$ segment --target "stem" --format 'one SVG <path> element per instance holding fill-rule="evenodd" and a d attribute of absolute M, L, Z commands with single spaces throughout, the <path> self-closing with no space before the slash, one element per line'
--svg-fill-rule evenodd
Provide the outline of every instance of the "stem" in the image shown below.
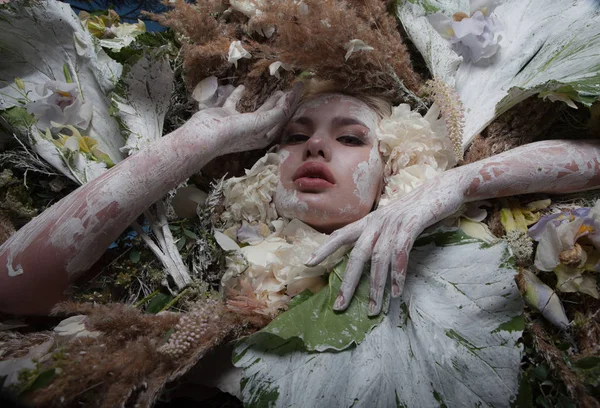
<path fill-rule="evenodd" d="M 160 293 L 160 289 L 158 289 L 153 292 L 139 301 L 132 306 L 136 308 L 141 306 L 148 301 L 154 297 L 159 293 Z"/>
<path fill-rule="evenodd" d="M 186 293 L 188 292 L 189 288 L 187 288 L 182 291 L 171 301 L 162 308 L 158 313 L 167 310 L 177 303 L 182 296 Z"/>

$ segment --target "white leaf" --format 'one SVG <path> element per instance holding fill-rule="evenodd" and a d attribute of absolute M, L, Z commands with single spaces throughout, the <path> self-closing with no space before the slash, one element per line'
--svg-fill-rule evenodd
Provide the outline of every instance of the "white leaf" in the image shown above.
<path fill-rule="evenodd" d="M 494 11 L 504 28 L 499 50 L 496 55 L 483 64 L 464 63 L 452 49 L 451 44 L 437 33 L 427 20 L 426 9 L 431 9 L 431 2 L 449 17 L 455 10 L 457 3 L 452 0 L 416 0 L 412 2 L 402 2 L 398 9 L 398 15 L 409 35 L 423 56 L 433 76 L 455 86 L 465 107 L 465 133 L 463 148 L 469 145 L 475 136 L 495 118 L 528 97 L 537 94 L 543 97 L 556 92 L 567 94 L 570 99 L 589 105 L 600 95 L 600 56 L 597 51 L 600 46 L 600 17 L 595 2 L 584 0 L 567 1 L 553 0 L 542 2 L 531 0 L 508 0 L 497 6 Z"/>
<path fill-rule="evenodd" d="M 239 251 L 240 249 L 239 245 L 232 239 L 230 238 L 226 235 L 219 231 L 215 230 L 214 233 L 215 240 L 216 240 L 218 244 L 223 250 L 228 251 Z"/>
<path fill-rule="evenodd" d="M 147 52 L 132 66 L 127 74 L 123 79 L 126 91 L 126 95 L 113 94 L 113 103 L 118 109 L 117 113 L 128 132 L 126 145 L 121 149 L 131 155 L 143 147 L 158 139 L 162 136 L 164 118 L 170 101 L 173 73 L 166 56 L 158 56 L 151 52 Z"/>
<path fill-rule="evenodd" d="M 78 88 L 86 105 L 89 103 L 93 109 L 90 126 L 82 132 L 98 141 L 98 148 L 107 154 L 114 163 L 123 159 L 119 149 L 123 143 L 118 124 L 109 114 L 109 101 L 106 96 L 113 88 L 122 72 L 122 66 L 108 57 L 102 50 L 97 48 L 90 33 L 83 29 L 79 20 L 68 4 L 52 0 L 42 2 L 13 2 L 10 8 L 0 8 L 0 46 L 2 53 L 0 60 L 0 92 L 3 96 L 0 100 L 0 110 L 20 106 L 19 99 L 24 98 L 19 93 L 17 87 L 11 85 L 16 77 L 21 77 L 30 98 L 36 98 L 35 87 L 42 87 L 51 81 L 65 81 L 65 68 Z M 38 142 L 42 136 L 37 132 L 32 132 L 33 144 L 37 139 L 36 151 L 43 151 L 43 157 L 59 170 L 72 179 L 84 182 L 79 175 L 73 175 L 66 164 L 58 164 L 62 159 L 58 150 L 49 143 Z"/>
<path fill-rule="evenodd" d="M 251 54 L 246 50 L 245 50 L 241 44 L 241 41 L 233 41 L 230 45 L 229 49 L 228 60 L 229 63 L 233 63 L 237 69 L 237 63 L 239 59 L 246 58 L 251 58 Z"/>
<path fill-rule="evenodd" d="M 54 344 L 54 339 L 50 338 L 42 344 L 30 348 L 25 356 L 14 358 L 10 358 L 6 360 L 0 361 L 0 377 L 6 376 L 3 383 L 4 387 L 15 385 L 19 383 L 19 372 L 25 369 L 34 370 L 37 365 L 34 361 L 40 359 L 48 353 Z"/>
<path fill-rule="evenodd" d="M 214 76 L 210 76 L 202 80 L 197 84 L 192 93 L 193 99 L 199 102 L 203 102 L 209 100 L 214 96 L 217 91 L 218 87 L 218 79 Z"/>
<path fill-rule="evenodd" d="M 280 68 L 284 69 L 285 70 L 290 70 L 290 67 L 286 64 L 285 64 L 280 61 L 276 61 L 269 65 L 269 71 L 271 76 L 275 76 L 276 78 L 280 78 L 279 69 Z"/>
<path fill-rule="evenodd" d="M 348 42 L 345 46 L 345 48 L 347 52 L 345 56 L 345 60 L 349 60 L 348 59 L 352 54 L 354 52 L 363 50 L 364 51 L 369 51 L 374 49 L 374 48 L 364 43 L 362 40 L 358 39 L 353 39 Z"/>
<path fill-rule="evenodd" d="M 357 347 L 340 352 L 309 353 L 299 350 L 301 343 L 296 338 L 283 342 L 274 336 L 270 343 L 262 343 L 256 348 L 248 341 L 239 345 L 234 354 L 234 364 L 244 369 L 241 394 L 244 403 L 250 406 L 267 405 L 277 407 L 386 407 L 481 406 L 508 407 L 517 393 L 521 348 L 518 342 L 522 332 L 522 302 L 514 281 L 514 269 L 507 267 L 507 249 L 502 243 L 487 247 L 480 246 L 480 242 L 466 240 L 450 246 L 438 247 L 431 243 L 423 246 L 423 240 L 411 253 L 404 296 L 392 300 L 388 315 Z M 432 235 L 434 241 L 441 236 Z"/>

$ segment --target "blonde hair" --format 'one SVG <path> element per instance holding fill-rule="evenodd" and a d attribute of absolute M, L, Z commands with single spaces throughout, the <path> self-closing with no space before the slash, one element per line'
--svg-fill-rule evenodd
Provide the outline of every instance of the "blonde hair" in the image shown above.
<path fill-rule="evenodd" d="M 312 78 L 304 79 L 304 92 L 300 101 L 301 103 L 309 98 L 320 94 L 329 93 L 335 93 L 353 97 L 361 101 L 374 111 L 375 111 L 380 118 L 381 119 L 391 116 L 392 112 L 392 103 L 387 98 L 361 93 L 355 93 L 346 89 L 342 89 L 333 81 L 323 81 Z"/>

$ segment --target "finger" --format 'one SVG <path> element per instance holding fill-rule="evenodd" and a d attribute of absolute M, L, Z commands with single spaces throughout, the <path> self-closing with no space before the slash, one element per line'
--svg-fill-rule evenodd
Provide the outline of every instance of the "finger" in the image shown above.
<path fill-rule="evenodd" d="M 399 247 L 394 252 L 392 256 L 391 265 L 392 293 L 392 297 L 399 297 L 403 291 L 405 282 L 409 255 L 415 240 L 410 236 L 399 236 L 398 239 Z"/>
<path fill-rule="evenodd" d="M 295 108 L 302 92 L 303 87 L 301 83 L 300 86 L 294 86 L 292 90 L 284 94 L 277 102 L 275 107 L 269 110 L 227 117 L 227 119 L 233 122 L 230 128 L 231 135 L 237 139 L 245 139 L 246 136 L 253 135 L 249 143 L 238 143 L 228 151 L 230 153 L 238 151 L 257 149 L 265 147 L 273 140 L 269 137 L 275 136 L 268 132 L 279 124 L 288 120 Z"/>
<path fill-rule="evenodd" d="M 340 289 L 338 296 L 333 306 L 334 310 L 341 311 L 345 310 L 349 305 L 356 288 L 360 280 L 364 266 L 370 257 L 372 249 L 377 241 L 379 235 L 378 231 L 362 235 L 351 252 L 347 265 L 346 270 Z"/>
<path fill-rule="evenodd" d="M 312 267 L 317 265 L 343 245 L 349 245 L 355 243 L 363 231 L 366 224 L 366 218 L 361 219 L 338 230 L 331 234 L 329 239 L 321 248 L 314 252 L 309 260 L 304 264 L 309 267 Z"/>
<path fill-rule="evenodd" d="M 376 316 L 381 312 L 383 301 L 385 286 L 389 272 L 391 261 L 391 248 L 389 248 L 389 241 L 386 236 L 379 239 L 376 245 L 371 258 L 370 292 L 369 307 L 369 316 Z"/>
<path fill-rule="evenodd" d="M 245 88 L 242 84 L 235 89 L 227 99 L 222 107 L 235 110 L 244 92 Z"/>
<path fill-rule="evenodd" d="M 275 107 L 277 103 L 284 95 L 285 94 L 281 91 L 277 91 L 269 97 L 263 104 L 263 105 L 259 107 L 256 111 L 256 112 L 265 111 L 269 110 Z"/>

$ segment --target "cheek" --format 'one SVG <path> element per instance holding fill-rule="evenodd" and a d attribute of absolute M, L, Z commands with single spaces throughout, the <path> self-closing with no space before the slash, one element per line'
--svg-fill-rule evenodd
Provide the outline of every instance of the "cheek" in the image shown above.
<path fill-rule="evenodd" d="M 292 176 L 294 171 L 297 166 L 295 165 L 298 152 L 295 152 L 296 149 L 291 149 L 288 148 L 284 149 L 280 149 L 278 153 L 280 161 L 279 168 L 279 177 L 282 182 L 291 181 Z"/>
<path fill-rule="evenodd" d="M 368 157 L 362 156 L 363 160 L 357 163 L 353 168 L 351 172 L 352 176 L 353 194 L 359 202 L 360 207 L 364 207 L 370 210 L 380 194 L 381 181 L 383 177 L 383 162 L 376 147 L 369 151 Z"/>

